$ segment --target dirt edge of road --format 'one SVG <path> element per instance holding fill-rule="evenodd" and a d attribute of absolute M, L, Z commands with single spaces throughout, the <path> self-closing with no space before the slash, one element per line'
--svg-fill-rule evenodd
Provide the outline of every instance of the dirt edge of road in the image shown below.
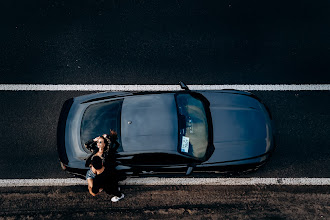
<path fill-rule="evenodd" d="M 255 186 L 122 186 L 126 198 L 117 203 L 111 203 L 111 196 L 102 193 L 96 197 L 89 196 L 86 186 L 54 187 L 16 187 L 0 188 L 0 219 L 54 219 L 88 219 L 92 218 L 107 219 L 214 219 L 222 218 L 229 219 L 323 219 L 330 218 L 330 186 Z"/>

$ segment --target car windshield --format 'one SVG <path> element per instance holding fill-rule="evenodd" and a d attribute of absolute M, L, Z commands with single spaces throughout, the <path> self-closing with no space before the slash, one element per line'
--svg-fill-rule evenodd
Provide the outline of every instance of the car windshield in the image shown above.
<path fill-rule="evenodd" d="M 205 155 L 207 150 L 208 142 L 208 129 L 207 118 L 203 104 L 200 100 L 195 98 L 189 94 L 178 94 L 176 97 L 178 111 L 179 127 L 179 152 L 193 157 L 198 159 L 202 159 Z"/>
<path fill-rule="evenodd" d="M 120 119 L 121 115 L 121 111 L 123 100 L 115 100 L 117 101 L 105 102 L 90 105 L 85 111 L 82 119 L 80 135 L 83 146 L 87 141 L 101 135 L 110 133 L 110 129 L 115 130 L 118 134 L 118 143 L 121 140 L 120 135 L 120 126 L 121 122 Z"/>

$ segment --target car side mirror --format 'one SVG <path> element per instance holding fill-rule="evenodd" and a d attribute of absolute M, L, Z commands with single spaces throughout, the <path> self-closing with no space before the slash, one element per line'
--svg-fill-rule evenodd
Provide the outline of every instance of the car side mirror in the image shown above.
<path fill-rule="evenodd" d="M 182 90 L 183 88 L 184 90 L 189 91 L 190 90 L 186 84 L 184 82 L 180 81 L 179 84 Z"/>
<path fill-rule="evenodd" d="M 187 170 L 186 175 L 190 175 L 192 173 L 193 169 L 192 165 L 191 167 L 190 165 Z"/>

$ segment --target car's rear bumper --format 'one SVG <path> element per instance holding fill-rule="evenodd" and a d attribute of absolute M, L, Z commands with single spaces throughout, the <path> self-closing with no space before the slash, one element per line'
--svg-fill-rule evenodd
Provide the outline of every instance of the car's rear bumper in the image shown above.
<path fill-rule="evenodd" d="M 73 103 L 73 98 L 66 100 L 65 103 L 63 105 L 60 115 L 58 123 L 57 132 L 57 148 L 60 161 L 65 165 L 67 165 L 69 162 L 68 157 L 66 152 L 65 143 L 65 131 L 67 118 L 71 107 Z"/>

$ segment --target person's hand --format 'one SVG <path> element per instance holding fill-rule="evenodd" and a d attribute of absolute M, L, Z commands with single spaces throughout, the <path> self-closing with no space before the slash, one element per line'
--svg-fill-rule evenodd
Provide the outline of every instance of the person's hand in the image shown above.
<path fill-rule="evenodd" d="M 110 130 L 110 135 L 117 135 L 117 132 L 111 129 Z"/>
<path fill-rule="evenodd" d="M 95 142 L 97 142 L 98 141 L 100 137 L 97 137 L 92 140 Z"/>
<path fill-rule="evenodd" d="M 107 134 L 105 134 L 101 135 L 105 138 L 107 137 Z"/>

